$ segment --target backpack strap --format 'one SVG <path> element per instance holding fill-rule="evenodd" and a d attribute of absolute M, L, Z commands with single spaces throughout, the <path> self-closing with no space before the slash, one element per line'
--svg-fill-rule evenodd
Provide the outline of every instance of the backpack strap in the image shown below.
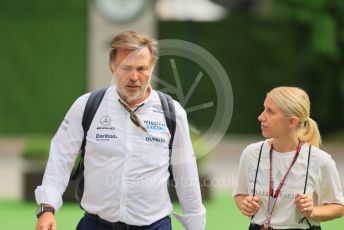
<path fill-rule="evenodd" d="M 85 152 L 86 139 L 87 133 L 95 115 L 107 89 L 108 88 L 102 88 L 92 92 L 88 99 L 87 104 L 86 104 L 82 120 L 82 125 L 84 133 L 84 136 L 81 148 L 83 156 Z"/>
<path fill-rule="evenodd" d="M 171 96 L 168 95 L 159 91 L 157 91 L 157 92 L 159 96 L 164 113 L 165 118 L 167 126 L 169 130 L 171 136 L 169 144 L 170 155 L 171 154 L 173 141 L 176 128 L 176 116 L 175 111 L 174 102 Z"/>
<path fill-rule="evenodd" d="M 94 117 L 99 106 L 104 96 L 107 89 L 108 88 L 103 88 L 92 92 L 89 97 L 87 101 L 83 115 L 82 121 L 82 125 L 84 133 L 83 139 L 80 150 L 80 158 L 76 169 L 72 174 L 70 178 L 70 180 L 77 180 L 76 197 L 77 200 L 80 201 L 82 197 L 83 193 L 84 185 L 83 177 L 84 165 L 84 161 L 85 149 L 87 133 Z"/>
<path fill-rule="evenodd" d="M 169 143 L 169 165 L 168 169 L 170 174 L 170 182 L 173 187 L 174 185 L 173 174 L 171 160 L 172 148 L 176 126 L 176 115 L 175 111 L 174 102 L 171 96 L 168 95 L 159 91 L 157 91 L 157 92 L 159 96 L 164 113 L 165 118 L 167 126 L 169 130 L 171 137 Z"/>
<path fill-rule="evenodd" d="M 258 159 L 257 166 L 256 170 L 254 183 L 253 194 L 252 196 L 254 197 L 255 196 L 256 184 L 257 177 L 260 163 L 261 158 L 262 150 L 264 143 L 265 142 L 263 142 L 260 148 Z"/>
<path fill-rule="evenodd" d="M 308 158 L 307 163 L 307 168 L 305 181 L 303 194 L 306 194 L 306 191 L 308 179 L 309 166 L 310 162 L 311 146 L 313 145 L 309 144 Z M 303 217 L 299 222 L 299 223 L 303 223 L 303 222 L 305 219 L 310 228 L 312 228 L 312 226 L 308 219 L 305 217 Z"/>
<path fill-rule="evenodd" d="M 310 160 L 311 148 L 311 144 L 309 144 L 308 158 L 307 163 L 307 168 L 305 181 L 304 190 L 303 194 L 304 193 L 305 195 L 307 186 L 308 178 L 309 166 Z"/>
<path fill-rule="evenodd" d="M 258 159 L 257 166 L 256 170 L 254 183 L 253 194 L 252 196 L 254 197 L 255 196 L 256 186 L 257 177 L 260 163 L 262 151 L 264 143 L 264 140 L 260 148 Z M 254 217 L 253 215 L 251 218 L 251 221 Z"/>

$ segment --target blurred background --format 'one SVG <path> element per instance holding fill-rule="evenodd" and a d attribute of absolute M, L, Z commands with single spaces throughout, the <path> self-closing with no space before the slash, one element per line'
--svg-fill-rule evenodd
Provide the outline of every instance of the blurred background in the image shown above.
<path fill-rule="evenodd" d="M 229 125 L 225 133 L 221 133 L 218 145 L 209 153 L 198 158 L 200 174 L 205 177 L 203 187 L 209 190 L 203 191 L 208 212 L 208 229 L 247 229 L 248 221 L 235 208 L 231 193 L 236 181 L 236 172 L 241 152 L 246 145 L 262 139 L 257 118 L 261 111 L 266 92 L 276 86 L 284 85 L 301 87 L 307 91 L 312 102 L 311 117 L 318 122 L 323 138 L 323 149 L 329 152 L 336 161 L 340 176 L 344 174 L 344 1 L 339 0 L 134 0 L 0 0 L 0 174 L 0 224 L 6 229 L 33 229 L 35 224 L 35 209 L 33 190 L 41 181 L 49 149 L 49 143 L 72 103 L 81 95 L 100 87 L 107 87 L 111 81 L 108 66 L 108 53 L 111 40 L 117 33 L 126 30 L 134 30 L 162 40 L 167 39 L 183 40 L 200 46 L 214 57 L 227 73 L 230 86 L 227 93 L 220 94 L 216 93 L 216 79 L 225 76 L 210 76 L 206 69 L 194 60 L 179 56 L 167 55 L 161 58 L 154 74 L 163 81 L 155 81 L 155 88 L 163 89 L 166 84 L 177 87 L 177 91 L 168 92 L 179 102 L 188 98 L 186 107 L 207 105 L 188 113 L 193 139 L 202 140 L 202 135 L 208 131 L 216 115 L 223 110 L 217 103 L 224 96 L 231 95 L 232 110 L 220 115 L 222 120 L 227 120 Z M 68 202 L 57 215 L 60 229 L 74 229 L 82 213 L 77 204 Z M 343 229 L 342 219 L 324 224 L 325 229 Z M 173 219 L 175 229 L 183 229 Z M 19 214 L 21 221 L 16 221 Z M 66 197 L 67 201 L 74 199 Z"/>

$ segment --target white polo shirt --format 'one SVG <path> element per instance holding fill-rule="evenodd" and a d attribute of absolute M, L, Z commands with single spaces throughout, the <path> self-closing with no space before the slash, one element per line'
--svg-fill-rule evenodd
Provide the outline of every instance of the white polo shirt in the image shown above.
<path fill-rule="evenodd" d="M 170 134 L 166 125 L 165 118 L 157 91 L 152 90 L 149 97 L 143 102 L 132 109 L 144 125 L 148 132 L 145 132 L 131 121 L 129 114 L 122 105 L 118 102 L 119 96 L 114 86 L 108 89 L 96 113 L 87 135 L 86 150 L 84 165 L 85 186 L 81 205 L 87 212 L 98 215 L 105 220 L 112 222 L 120 221 L 132 225 L 148 225 L 170 214 L 173 208 L 167 190 L 169 159 L 169 147 Z M 66 115 L 51 143 L 50 154 L 42 184 L 35 191 L 37 204 L 46 203 L 52 205 L 57 211 L 62 205 L 62 195 L 65 190 L 69 180 L 71 171 L 80 148 L 83 137 L 83 131 L 81 123 L 84 110 L 89 94 L 85 94 L 76 100 Z M 183 214 L 175 216 L 189 230 L 201 230 L 205 228 L 205 209 L 202 204 L 196 162 L 189 134 L 189 130 L 185 111 L 178 102 L 174 101 L 176 112 L 176 128 L 171 159 L 176 187 Z"/>

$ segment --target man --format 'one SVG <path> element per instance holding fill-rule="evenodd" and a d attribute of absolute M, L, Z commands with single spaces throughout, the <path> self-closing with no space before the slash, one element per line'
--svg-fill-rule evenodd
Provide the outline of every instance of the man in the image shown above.
<path fill-rule="evenodd" d="M 169 216 L 173 209 L 167 189 L 167 183 L 170 176 L 168 168 L 170 164 L 170 158 L 168 145 L 171 135 L 167 127 L 158 94 L 150 85 L 152 72 L 158 59 L 157 41 L 135 32 L 122 32 L 115 37 L 111 45 L 109 66 L 116 85 L 107 89 L 87 134 L 86 151 L 84 161 L 84 168 L 85 185 L 81 205 L 85 211 L 85 215 L 78 224 L 77 230 L 133 229 L 156 230 L 171 230 L 171 222 Z M 36 230 L 56 230 L 56 224 L 54 214 L 62 205 L 62 195 L 68 183 L 72 168 L 83 139 L 83 130 L 81 122 L 86 103 L 90 94 L 85 94 L 76 100 L 68 112 L 61 126 L 52 141 L 49 158 L 43 180 L 42 185 L 37 187 L 35 192 L 37 203 L 41 206 L 41 211 L 37 213 L 38 219 Z M 196 162 L 190 139 L 186 114 L 178 102 L 174 101 L 176 113 L 176 129 L 173 142 L 171 158 L 173 176 L 176 183 L 176 189 L 184 214 L 174 216 L 184 225 L 186 230 L 201 230 L 205 228 L 205 209 L 202 204 Z M 135 113 L 135 119 L 128 111 Z"/>

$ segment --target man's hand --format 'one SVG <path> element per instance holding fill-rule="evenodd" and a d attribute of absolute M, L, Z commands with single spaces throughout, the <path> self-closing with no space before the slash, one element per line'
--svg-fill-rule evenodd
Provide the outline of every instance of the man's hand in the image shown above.
<path fill-rule="evenodd" d="M 37 222 L 35 230 L 55 230 L 57 229 L 56 225 L 56 221 L 53 213 L 49 212 L 46 212 L 42 213 Z"/>

